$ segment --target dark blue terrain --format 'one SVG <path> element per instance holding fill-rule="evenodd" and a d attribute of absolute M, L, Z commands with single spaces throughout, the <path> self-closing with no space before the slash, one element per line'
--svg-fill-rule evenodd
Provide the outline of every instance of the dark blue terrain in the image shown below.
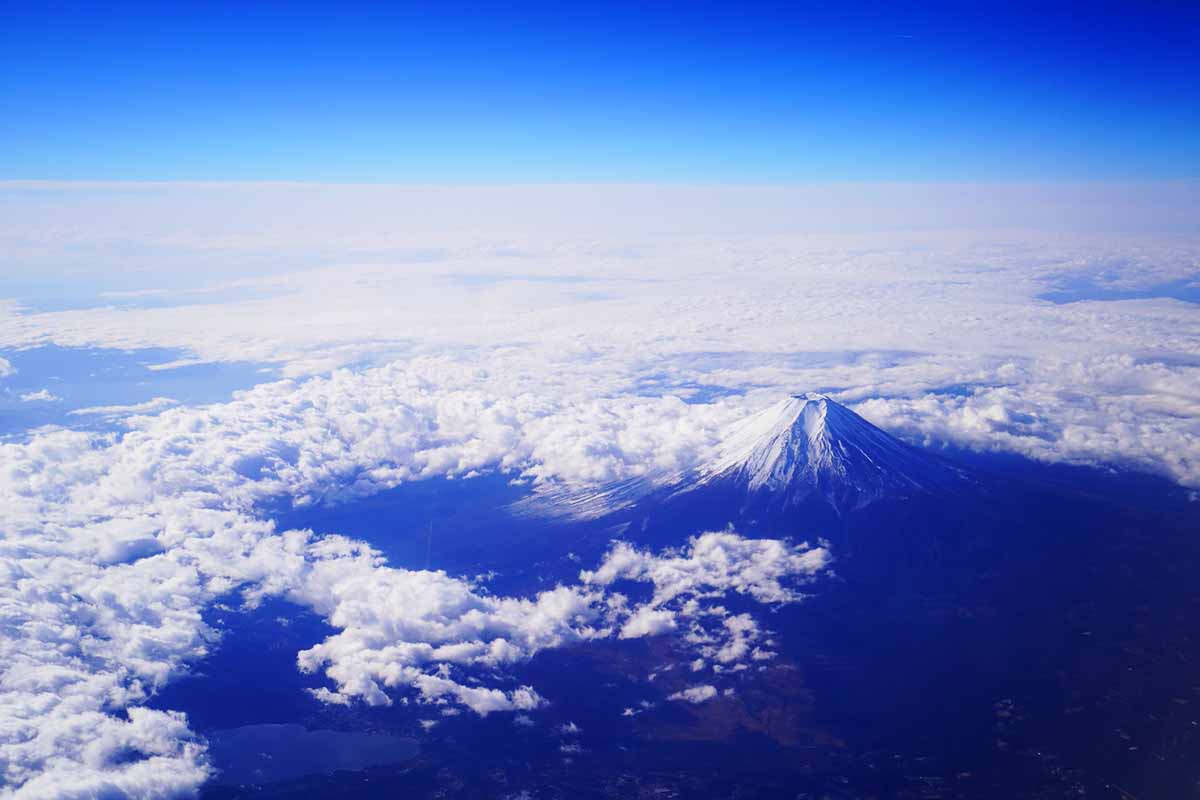
<path fill-rule="evenodd" d="M 776 609 L 746 606 L 773 631 L 780 656 L 768 669 L 739 675 L 736 695 L 696 705 L 663 701 L 690 681 L 681 667 L 647 675 L 684 657 L 672 636 L 607 641 L 543 652 L 515 672 L 551 702 L 525 726 L 508 714 L 448 716 L 427 732 L 418 723 L 437 715 L 425 706 L 322 706 L 303 690 L 322 681 L 295 670 L 295 653 L 327 635 L 322 621 L 281 602 L 213 618 L 228 633 L 214 655 L 156 699 L 156 706 L 186 710 L 194 726 L 218 742 L 238 727 L 290 722 L 306 729 L 416 739 L 420 750 L 391 765 L 375 763 L 256 785 L 214 782 L 206 797 L 316 797 L 1049 798 L 1185 798 L 1200 792 L 1200 582 L 1200 505 L 1176 485 L 1140 474 L 1040 465 L 1016 458 L 957 454 L 951 460 L 970 478 L 952 486 L 841 513 L 819 497 L 787 506 L 741 503 L 717 490 L 666 500 L 658 495 L 601 520 L 539 521 L 511 515 L 510 504 L 524 493 L 501 476 L 411 484 L 344 507 L 279 512 L 280 525 L 340 532 L 372 542 L 396 565 L 471 574 L 495 570 L 495 592 L 534 592 L 594 564 L 615 536 L 650 546 L 678 545 L 694 533 L 733 525 L 745 535 L 830 540 L 837 576 L 814 584 L 809 601 Z M 245 764 L 225 761 L 215 746 L 216 764 L 241 776 Z M 570 720 L 582 730 L 567 738 L 555 729 Z M 621 712 L 645 701 L 654 705 L 632 717 Z"/>

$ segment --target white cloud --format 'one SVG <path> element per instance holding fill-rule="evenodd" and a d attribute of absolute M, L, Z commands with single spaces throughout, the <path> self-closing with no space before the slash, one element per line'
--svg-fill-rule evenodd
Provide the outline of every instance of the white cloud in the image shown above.
<path fill-rule="evenodd" d="M 977 449 L 1016 452 L 1039 460 L 1084 463 L 1115 462 L 1164 473 L 1188 486 L 1200 486 L 1200 397 L 1194 389 L 1200 384 L 1200 366 L 1142 363 L 1130 356 L 1107 356 L 1081 361 L 1057 361 L 1024 365 L 1009 364 L 999 370 L 1004 379 L 996 385 L 979 385 L 966 394 L 921 394 L 911 397 L 870 399 L 858 405 L 856 410 L 881 425 L 909 438 L 934 444 L 949 442 Z"/>
<path fill-rule="evenodd" d="M 580 573 L 585 585 L 612 586 L 626 580 L 653 584 L 654 589 L 650 601 L 629 608 L 619 634 L 621 638 L 635 638 L 672 632 L 683 623 L 686 627 L 683 639 L 697 655 L 690 664 L 692 671 L 702 670 L 709 659 L 717 663 L 716 669 L 744 666 L 747 661 L 765 659 L 752 654 L 768 652 L 757 646 L 766 636 L 750 614 L 731 614 L 718 602 L 730 593 L 746 595 L 761 603 L 793 603 L 804 599 L 798 587 L 826 572 L 832 559 L 827 548 L 796 545 L 780 540 L 746 539 L 731 531 L 703 533 L 692 538 L 686 547 L 655 554 L 638 550 L 627 543 L 617 542 L 596 570 Z"/>
<path fill-rule="evenodd" d="M 731 591 L 749 596 L 762 603 L 786 603 L 799 601 L 804 596 L 794 588 L 785 584 L 783 579 L 818 575 L 828 567 L 831 559 L 829 551 L 823 547 L 793 546 L 780 540 L 746 539 L 730 531 L 705 533 L 692 538 L 687 547 L 657 555 L 638 550 L 627 543 L 617 543 L 597 570 L 583 572 L 581 576 L 585 583 L 606 586 L 621 580 L 647 581 L 653 584 L 655 591 L 649 606 L 659 608 L 673 603 L 683 606 L 689 598 L 717 596 Z"/>
<path fill-rule="evenodd" d="M 759 639 L 761 634 L 758 626 L 753 617 L 744 613 L 724 618 L 723 623 L 727 634 L 727 638 L 716 651 L 713 656 L 716 661 L 725 664 L 741 662 L 749 655 L 754 644 Z"/>
<path fill-rule="evenodd" d="M 677 626 L 674 612 L 666 609 L 657 609 L 650 606 L 643 606 L 631 615 L 620 630 L 620 638 L 638 638 L 663 634 L 674 630 Z"/>
<path fill-rule="evenodd" d="M 683 701 L 694 704 L 702 703 L 717 696 L 718 690 L 713 685 L 697 685 L 674 693 L 668 696 L 669 700 Z"/>
<path fill-rule="evenodd" d="M 730 664 L 747 659 L 761 632 L 748 614 L 730 616 L 711 602 L 729 592 L 743 593 L 763 602 L 795 602 L 803 597 L 787 584 L 808 581 L 825 569 L 829 553 L 776 540 L 747 540 L 731 532 L 701 534 L 686 549 L 659 557 L 617 543 L 594 573 L 582 573 L 582 586 L 559 586 L 526 599 L 477 594 L 466 582 L 438 573 L 387 568 L 371 549 L 339 536 L 315 540 L 305 532 L 288 532 L 259 546 L 280 548 L 285 554 L 268 557 L 269 562 L 289 565 L 272 573 L 263 591 L 284 591 L 287 597 L 319 612 L 340 632 L 298 655 L 300 667 L 306 671 L 323 670 L 337 688 L 316 693 L 320 700 L 343 703 L 357 697 L 370 704 L 389 705 L 393 689 L 414 689 L 423 701 L 454 700 L 484 716 L 495 711 L 532 710 L 545 702 L 531 686 L 506 689 L 465 685 L 452 677 L 461 668 L 503 668 L 545 649 L 611 636 L 616 626 L 622 638 L 661 634 L 674 628 L 658 621 L 678 615 L 692 620 L 688 640 L 720 662 Z M 621 579 L 654 583 L 655 597 L 646 604 L 629 606 L 623 596 L 607 596 L 599 587 Z M 709 617 L 720 620 L 710 635 L 704 619 Z M 627 568 L 632 557 L 646 566 L 636 571 Z"/>
<path fill-rule="evenodd" d="M 211 774 L 201 742 L 190 732 L 182 715 L 134 707 L 128 710 L 126 719 L 99 713 L 73 719 L 74 724 L 55 729 L 37 725 L 42 720 L 12 719 L 8 725 L 35 737 L 30 744 L 40 749 L 53 765 L 23 783 L 18 782 L 2 789 L 6 795 L 28 800 L 82 800 L 103 796 L 141 798 L 182 796 L 193 792 L 195 787 Z M 63 752 L 80 753 L 79 760 L 60 761 Z M 12 779 L 12 767 L 6 765 L 5 778 Z"/>
<path fill-rule="evenodd" d="M 95 406 L 76 409 L 69 411 L 68 414 L 76 416 L 90 415 L 113 416 L 122 416 L 138 414 L 151 414 L 177 405 L 177 401 L 171 398 L 163 397 L 155 397 L 150 400 L 144 402 L 132 404 Z"/>
<path fill-rule="evenodd" d="M 287 534 L 277 542 L 287 551 L 301 558 L 278 557 L 277 562 L 291 561 L 287 574 L 273 573 L 269 580 L 285 587 L 286 596 L 321 613 L 340 632 L 298 655 L 300 668 L 310 672 L 320 670 L 335 683 L 335 697 L 323 692 L 323 700 L 359 698 L 372 705 L 391 704 L 390 689 L 412 688 L 427 702 L 448 698 L 484 715 L 495 711 L 536 709 L 544 702 L 532 687 L 504 689 L 465 685 L 449 677 L 456 668 L 501 668 L 528 658 L 540 650 L 605 635 L 595 624 L 601 615 L 598 594 L 565 587 L 545 591 L 531 599 L 477 595 L 466 582 L 439 573 L 401 570 L 385 567 L 374 553 L 351 541 L 327 538 L 313 544 L 299 534 Z"/>
<path fill-rule="evenodd" d="M 20 394 L 21 401 L 26 402 L 56 402 L 62 399 L 52 393 L 47 389 L 44 388 L 40 390 Z"/>

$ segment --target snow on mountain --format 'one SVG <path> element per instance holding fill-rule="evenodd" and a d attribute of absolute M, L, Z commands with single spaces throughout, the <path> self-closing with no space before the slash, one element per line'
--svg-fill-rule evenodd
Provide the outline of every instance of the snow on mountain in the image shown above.
<path fill-rule="evenodd" d="M 734 427 L 713 460 L 697 469 L 679 486 L 678 494 L 716 485 L 741 489 L 749 496 L 769 495 L 773 505 L 792 506 L 821 495 L 840 512 L 853 510 L 885 497 L 903 497 L 924 491 L 931 491 L 966 477 L 961 471 L 929 453 L 898 440 L 840 404 L 822 395 L 808 394 L 789 397 Z"/>
<path fill-rule="evenodd" d="M 824 500 L 839 514 L 854 511 L 882 498 L 901 499 L 923 492 L 931 493 L 967 478 L 964 472 L 936 456 L 899 440 L 824 395 L 806 394 L 787 398 L 733 426 L 712 457 L 684 473 L 652 479 L 638 478 L 584 491 L 561 490 L 538 495 L 520 504 L 522 512 L 546 516 L 592 518 L 648 500 L 659 502 L 695 498 L 710 490 L 739 507 L 762 504 L 777 509 L 793 508 L 810 500 Z"/>

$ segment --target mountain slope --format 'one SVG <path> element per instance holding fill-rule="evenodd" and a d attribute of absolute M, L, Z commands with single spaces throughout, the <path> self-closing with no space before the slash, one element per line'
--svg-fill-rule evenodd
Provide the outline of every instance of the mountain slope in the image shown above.
<path fill-rule="evenodd" d="M 732 431 L 715 458 L 682 480 L 675 494 L 691 493 L 708 486 L 742 491 L 748 498 L 762 498 L 773 506 L 788 507 L 821 497 L 841 513 L 856 510 L 882 498 L 901 498 L 922 492 L 931 492 L 966 478 L 962 471 L 931 454 L 900 441 L 826 396 L 808 394 L 791 397 L 746 420 Z"/>
<path fill-rule="evenodd" d="M 721 514 L 794 511 L 803 504 L 811 511 L 814 504 L 840 517 L 882 499 L 904 499 L 919 494 L 932 494 L 968 479 L 965 472 L 930 453 L 903 442 L 866 421 L 851 410 L 822 395 L 807 394 L 790 397 L 735 425 L 711 457 L 682 474 L 652 478 L 639 477 L 603 486 L 584 489 L 558 488 L 540 491 L 512 506 L 518 515 L 571 519 L 592 519 L 635 507 L 675 511 L 698 504 Z"/>

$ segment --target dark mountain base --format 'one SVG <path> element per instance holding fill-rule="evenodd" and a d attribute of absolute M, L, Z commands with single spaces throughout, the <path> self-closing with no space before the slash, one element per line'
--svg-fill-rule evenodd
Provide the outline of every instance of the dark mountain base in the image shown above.
<path fill-rule="evenodd" d="M 816 699 L 807 722 L 846 743 L 844 755 L 884 781 L 860 796 L 919 797 L 1200 797 L 1200 671 L 1200 629 L 1195 612 L 1200 609 L 1200 508 L 1176 487 L 1142 476 L 1037 466 L 1009 459 L 985 459 L 975 464 L 983 480 L 957 494 L 881 502 L 843 516 L 819 500 L 790 509 L 736 498 L 733 492 L 686 497 L 642 514 L 629 536 L 662 545 L 674 524 L 705 530 L 731 524 L 744 534 L 830 540 L 836 556 L 837 585 L 822 586 L 803 607 L 780 610 L 774 626 L 797 677 Z"/>

